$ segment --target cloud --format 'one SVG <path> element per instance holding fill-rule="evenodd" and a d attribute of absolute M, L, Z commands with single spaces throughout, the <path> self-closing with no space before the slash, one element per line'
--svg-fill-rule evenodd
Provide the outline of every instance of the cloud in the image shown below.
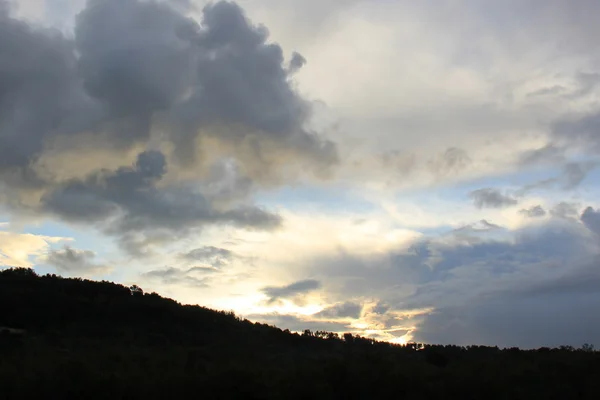
<path fill-rule="evenodd" d="M 204 246 L 179 255 L 181 258 L 190 262 L 198 262 L 211 265 L 217 268 L 229 263 L 238 256 L 233 252 L 229 250 L 212 246 Z"/>
<path fill-rule="evenodd" d="M 326 165 L 336 161 L 335 149 L 332 143 L 319 140 L 317 136 L 304 130 L 303 126 L 310 114 L 309 104 L 298 96 L 290 85 L 286 71 L 283 66 L 283 54 L 280 46 L 267 43 L 268 31 L 263 27 L 254 28 L 244 16 L 240 7 L 233 3 L 219 2 L 206 7 L 203 12 L 203 25 L 205 29 L 197 39 L 199 47 L 206 52 L 199 57 L 197 72 L 202 90 L 191 96 L 179 111 L 191 119 L 188 123 L 208 125 L 240 125 L 247 129 L 221 132 L 227 138 L 235 141 L 247 138 L 253 141 L 254 151 L 261 152 L 262 142 L 254 140 L 250 135 L 256 134 L 267 142 L 273 141 L 287 144 L 279 150 L 288 154 L 286 146 L 292 147 L 296 153 L 308 155 L 316 164 Z M 190 130 L 183 130 L 178 139 L 185 138 Z M 194 114 L 188 114 L 187 110 L 194 110 Z M 181 148 L 180 155 L 186 152 Z M 269 157 L 266 153 L 260 157 Z"/>
<path fill-rule="evenodd" d="M 302 295 L 318 289 L 321 287 L 321 283 L 315 280 L 310 279 L 306 280 L 298 281 L 288 285 L 279 287 L 266 287 L 262 289 L 262 292 L 269 297 L 268 302 L 273 303 L 277 301 L 282 299 L 293 298 L 299 295 Z"/>
<path fill-rule="evenodd" d="M 353 302 L 345 302 L 328 307 L 313 316 L 320 318 L 351 318 L 355 319 L 359 318 L 363 308 L 362 304 L 358 304 Z"/>
<path fill-rule="evenodd" d="M 238 164 L 233 159 L 222 159 L 212 165 L 205 183 L 203 192 L 206 197 L 213 201 L 228 204 L 234 203 L 249 197 L 257 185 L 252 179 L 245 175 Z"/>
<path fill-rule="evenodd" d="M 582 115 L 573 113 L 554 122 L 552 129 L 553 138 L 557 141 L 573 148 L 582 150 L 588 154 L 597 154 L 600 149 L 600 141 L 597 133 L 600 127 L 600 112 L 596 111 L 592 111 Z"/>
<path fill-rule="evenodd" d="M 59 273 L 64 273 L 72 275 L 95 276 L 103 275 L 109 273 L 112 269 L 112 266 L 95 263 L 96 255 L 93 251 L 75 249 L 69 246 L 65 246 L 59 250 L 50 250 L 46 258 L 46 262 L 56 268 Z"/>
<path fill-rule="evenodd" d="M 399 174 L 400 176 L 405 177 L 415 168 L 416 164 L 416 156 L 413 154 L 409 154 L 396 150 L 384 152 L 380 157 L 382 165 L 385 169 L 393 173 Z M 437 166 L 431 167 L 435 169 L 438 167 Z"/>
<path fill-rule="evenodd" d="M 476 207 L 480 209 L 483 208 L 502 208 L 512 206 L 517 204 L 518 202 L 515 198 L 502 194 L 499 190 L 491 188 L 482 188 L 484 189 L 479 189 L 472 192 L 469 195 L 473 200 Z"/>
<path fill-rule="evenodd" d="M 483 243 L 443 252 L 437 256 L 442 260 L 438 265 L 450 269 L 438 278 L 425 283 L 413 298 L 419 304 L 439 304 L 435 312 L 420 320 L 415 336 L 420 340 L 437 343 L 479 343 L 530 347 L 569 344 L 578 345 L 591 340 L 600 327 L 590 324 L 586 313 L 573 312 L 587 295 L 589 283 L 599 280 L 592 261 L 598 248 L 586 232 L 576 223 L 564 224 L 553 222 L 539 230 L 529 229 L 516 233 L 514 243 Z M 591 304 L 600 305 L 600 299 L 589 298 Z"/>
<path fill-rule="evenodd" d="M 3 50 L 1 58 L 3 67 L 0 71 L 0 112 L 3 116 L 0 125 L 0 172 L 22 173 L 36 157 L 43 151 L 45 138 L 60 130 L 68 134 L 78 129 L 86 129 L 86 117 L 79 118 L 88 114 L 89 100 L 78 83 L 76 62 L 73 44 L 56 32 L 51 30 L 31 27 L 25 23 L 14 19 L 5 13 L 0 13 L 0 46 Z M 31 184 L 36 183 L 34 177 L 30 177 Z"/>
<path fill-rule="evenodd" d="M 465 150 L 453 147 L 447 149 L 445 152 L 438 155 L 429 161 L 428 166 L 431 172 L 438 177 L 444 176 L 461 172 L 464 169 L 472 162 Z"/>
<path fill-rule="evenodd" d="M 600 73 L 596 72 L 585 72 L 581 71 L 577 73 L 576 78 L 579 87 L 574 97 L 586 95 L 591 93 L 599 86 L 600 82 Z"/>
<path fill-rule="evenodd" d="M 579 205 L 574 203 L 564 202 L 560 202 L 553 207 L 550 211 L 550 214 L 555 217 L 562 218 L 579 218 Z"/>
<path fill-rule="evenodd" d="M 512 271 L 504 267 L 504 273 L 484 277 L 475 273 L 476 264 L 455 278 L 453 284 L 430 284 L 421 294 L 426 297 L 425 290 L 439 291 L 438 295 L 455 298 L 445 304 L 441 301 L 437 309 L 419 322 L 416 337 L 420 340 L 435 343 L 476 343 L 505 346 L 518 346 L 527 348 L 568 344 L 578 346 L 584 343 L 593 343 L 600 329 L 600 325 L 588 317 L 590 312 L 600 309 L 600 298 L 593 289 L 600 281 L 596 262 L 598 249 L 592 247 L 586 231 L 575 230 L 551 231 L 552 227 L 547 227 L 547 231 L 541 232 L 540 236 L 519 243 L 519 247 L 524 245 L 535 255 L 528 259 L 525 252 L 515 257 Z M 479 289 L 474 289 L 474 285 L 475 280 L 479 280 Z M 561 246 L 559 251 L 550 250 L 554 246 Z M 465 295 L 459 295 L 459 291 L 465 291 Z"/>
<path fill-rule="evenodd" d="M 453 236 L 470 237 L 474 235 L 477 236 L 483 233 L 496 231 L 504 229 L 500 226 L 492 223 L 484 219 L 482 220 L 453 229 L 447 236 Z"/>
<path fill-rule="evenodd" d="M 506 296 L 499 299 L 481 299 L 477 306 L 468 304 L 459 308 L 443 308 L 425 319 L 418 332 L 418 338 L 429 343 L 454 344 L 480 343 L 488 345 L 519 346 L 523 348 L 556 347 L 567 344 L 578 347 L 586 343 L 594 343 L 600 329 L 589 321 L 589 317 L 573 311 L 585 308 L 597 310 L 600 304 L 597 298 L 591 298 L 587 295 L 571 294 L 568 299 L 560 300 L 561 294 L 553 296 L 543 296 L 517 299 Z"/>
<path fill-rule="evenodd" d="M 590 183 L 598 154 L 598 71 L 593 69 L 598 57 L 597 2 L 552 2 L 542 12 L 530 3 L 513 0 L 484 5 L 465 1 L 439 4 L 431 2 L 287 1 L 245 1 L 246 12 L 233 3 L 215 2 L 197 10 L 189 1 L 90 0 L 64 32 L 45 28 L 3 10 L 0 17 L 0 207 L 15 217 L 54 218 L 77 228 L 91 226 L 113 237 L 129 254 L 158 256 L 143 260 L 154 281 L 183 284 L 190 293 L 223 263 L 233 264 L 212 277 L 211 286 L 221 279 L 240 279 L 243 254 L 260 254 L 261 263 L 246 281 L 233 289 L 225 282 L 215 293 L 260 291 L 266 285 L 287 300 L 326 298 L 325 310 L 353 301 L 364 306 L 360 322 L 405 333 L 420 325 L 421 337 L 442 341 L 442 332 L 462 340 L 490 341 L 502 332 L 506 343 L 527 343 L 527 327 L 542 341 L 557 341 L 567 333 L 543 322 L 549 313 L 534 311 L 543 303 L 563 313 L 573 295 L 566 286 L 588 291 L 585 281 L 595 282 L 592 264 L 585 260 L 596 252 L 595 217 L 597 205 L 562 203 L 553 191 L 572 191 Z M 285 283 L 308 276 L 324 286 L 314 297 Z M 230 231 L 248 240 L 235 246 L 236 254 L 200 245 L 224 243 Z M 292 193 L 277 188 L 331 177 L 327 190 L 310 185 Z M 294 207 L 314 206 L 327 203 L 325 217 L 299 216 Z M 160 253 L 179 255 L 180 268 L 157 268 Z M 532 175 L 534 183 L 520 191 L 506 191 L 501 182 L 520 182 Z M 470 194 L 479 211 L 455 196 L 466 188 L 485 188 Z M 587 329 L 580 312 L 560 320 L 582 330 Z M 401 323 L 391 319 L 395 312 L 432 309 L 437 314 L 402 315 Z M 23 264 L 34 261 L 15 250 L 9 258 Z M 544 198 L 525 200 L 528 190 L 543 191 Z M 519 295 L 530 319 L 517 311 Z M 43 19 L 42 7 L 24 6 Z M 289 323 L 316 321 L 305 316 Z M 251 23 L 245 13 L 269 27 Z M 553 338 L 541 328 L 560 333 Z M 500 328 L 487 318 L 505 322 Z M 544 298 L 538 305 L 533 292 Z"/>
<path fill-rule="evenodd" d="M 380 314 L 373 313 L 369 308 L 357 303 L 345 302 L 331 305 L 324 308 L 321 312 L 310 314 L 300 314 L 276 312 L 247 314 L 247 318 L 264 322 L 299 332 L 309 329 L 313 331 L 324 331 L 335 332 L 339 334 L 350 332 L 366 337 L 395 342 L 404 342 L 410 338 L 410 332 L 415 328 L 411 325 L 406 323 L 406 319 L 412 317 L 423 314 L 424 310 L 413 310 L 406 312 L 400 312 L 388 310 L 384 313 Z"/>
<path fill-rule="evenodd" d="M 170 285 L 182 285 L 192 287 L 208 287 L 208 280 L 204 275 L 218 272 L 218 270 L 214 268 L 204 267 L 195 267 L 184 270 L 171 267 L 168 267 L 163 269 L 151 270 L 142 274 L 142 277 L 146 279 L 158 281 L 163 284 Z"/>
<path fill-rule="evenodd" d="M 317 30 L 315 21 L 330 16 L 320 8 L 317 17 L 313 3 L 307 3 L 290 18 L 283 18 L 292 12 L 288 2 L 280 2 L 276 8 L 271 2 L 257 1 L 247 7 L 269 23 L 275 36 L 299 45 L 302 52 L 310 61 L 297 77 L 302 88 L 325 101 L 337 118 L 334 130 L 342 153 L 343 172 L 364 184 L 364 179 L 374 185 L 386 185 L 391 176 L 370 160 L 383 151 L 400 151 L 415 155 L 418 161 L 413 175 L 402 180 L 403 186 L 420 187 L 434 175 L 435 184 L 451 180 L 531 170 L 539 166 L 534 153 L 546 148 L 545 166 L 556 166 L 576 158 L 569 147 L 550 133 L 555 122 L 584 110 L 596 110 L 597 73 L 593 68 L 598 52 L 591 38 L 598 33 L 587 14 L 597 11 L 597 6 L 585 1 L 574 10 L 558 2 L 548 6 L 542 15 L 534 6 L 513 1 L 491 8 L 460 0 L 451 6 L 433 7 L 431 3 L 379 2 L 374 8 L 360 2 L 330 1 L 327 8 L 334 9 L 335 22 Z M 473 40 L 483 30 L 493 38 L 491 44 Z M 491 69 L 512 67 L 512 75 L 490 73 Z M 451 27 L 444 24 L 449 12 L 461 23 Z M 419 45 L 401 39 L 401 52 L 396 38 L 421 37 Z M 514 27 L 527 25 L 520 35 L 514 35 Z M 518 22 L 509 14 L 516 9 L 520 11 Z M 360 163 L 356 170 L 348 171 L 355 162 Z M 351 48 L 343 45 L 349 40 L 354 44 Z M 406 64 L 407 56 L 416 62 Z M 376 40 L 362 40 L 365 35 Z M 455 62 L 458 53 L 462 62 Z"/>
<path fill-rule="evenodd" d="M 542 217 L 546 215 L 546 210 L 540 205 L 535 205 L 537 206 L 533 206 L 528 209 L 523 209 L 519 211 L 519 213 L 527 217 L 532 218 L 537 218 Z"/>
<path fill-rule="evenodd" d="M 389 311 L 391 307 L 387 304 L 385 302 L 379 301 L 375 306 L 372 311 L 377 314 L 380 315 L 382 315 Z"/>
<path fill-rule="evenodd" d="M 288 329 L 294 332 L 302 332 L 307 329 L 308 329 L 314 332 L 318 331 L 337 332 L 346 332 L 354 330 L 347 323 L 335 322 L 330 321 L 314 320 L 309 317 L 303 317 L 292 315 L 273 313 L 268 314 L 252 314 L 244 316 L 250 320 L 258 321 L 276 326 L 282 329 Z"/>
<path fill-rule="evenodd" d="M 307 60 L 300 54 L 296 52 L 294 52 L 291 59 L 289 63 L 288 71 L 291 75 L 292 74 L 296 72 L 306 64 Z"/>
<path fill-rule="evenodd" d="M 581 216 L 581 220 L 586 227 L 597 234 L 600 234 L 600 211 L 596 210 L 591 207 L 587 207 Z"/>
<path fill-rule="evenodd" d="M 51 244 L 57 243 L 61 241 L 68 240 L 68 238 L 43 236 L 31 234 L 26 234 L 0 230 L 0 266 L 15 267 L 22 267 L 29 268 L 34 266 L 38 260 L 44 256 Z M 4 225 L 0 225 L 0 229 L 4 229 Z"/>
<path fill-rule="evenodd" d="M 100 224 L 106 232 L 126 237 L 125 244 L 130 245 L 129 250 L 137 254 L 136 247 L 142 247 L 149 236 L 145 236 L 140 240 L 132 236 L 139 232 L 149 232 L 150 238 L 161 236 L 187 234 L 190 230 L 206 224 L 231 224 L 243 227 L 263 229 L 276 228 L 280 223 L 280 217 L 256 207 L 247 206 L 224 210 L 218 209 L 200 193 L 188 186 L 180 185 L 158 187 L 167 170 L 165 156 L 159 151 L 148 151 L 140 154 L 134 166 L 120 168 L 115 171 L 104 171 L 93 174 L 84 180 L 74 180 L 67 182 L 42 198 L 43 209 L 68 221 Z"/>
<path fill-rule="evenodd" d="M 106 106 L 112 115 L 134 118 L 135 126 L 148 127 L 153 113 L 165 110 L 164 121 L 170 128 L 168 132 L 175 145 L 179 158 L 188 161 L 195 156 L 191 150 L 201 129 L 221 124 L 226 129 L 219 131 L 219 139 L 236 142 L 257 135 L 254 145 L 261 147 L 262 139 L 280 142 L 282 152 L 289 146 L 300 152 L 317 156 L 315 161 L 332 162 L 335 157 L 332 145 L 319 141 L 315 135 L 304 130 L 302 126 L 310 114 L 310 106 L 293 90 L 284 67 L 282 48 L 276 44 L 267 43 L 268 31 L 263 26 L 253 27 L 238 4 L 222 1 L 209 4 L 202 11 L 202 22 L 198 23 L 165 4 L 126 0 L 92 1 L 78 17 L 75 32 L 75 42 L 80 53 L 79 65 L 86 89 L 96 99 Z M 139 131 L 129 131 L 132 140 L 150 134 L 149 128 Z"/>
<path fill-rule="evenodd" d="M 367 307 L 361 322 L 362 329 L 382 330 L 400 327 L 408 331 L 414 340 L 435 343 L 476 344 L 534 347 L 538 346 L 579 345 L 586 342 L 593 343 L 600 329 L 600 325 L 589 318 L 591 310 L 600 311 L 600 297 L 594 290 L 600 279 L 597 266 L 600 244 L 595 233 L 594 210 L 589 209 L 580 219 L 551 217 L 512 230 L 480 224 L 418 239 L 405 249 L 391 249 L 384 253 L 358 254 L 349 251 L 317 257 L 305 264 L 312 266 L 304 270 L 326 285 L 328 298 L 340 301 L 350 298 L 368 298 L 374 306 Z M 386 316 L 399 312 L 398 320 L 385 321 Z"/>
<path fill-rule="evenodd" d="M 533 190 L 540 189 L 548 189 L 559 188 L 566 191 L 575 189 L 585 180 L 590 171 L 597 167 L 597 162 L 570 162 L 566 163 L 562 166 L 562 170 L 559 176 L 542 180 L 525 186 L 519 190 L 519 195 L 523 196 Z"/>
<path fill-rule="evenodd" d="M 553 144 L 549 144 L 538 149 L 527 150 L 519 156 L 519 164 L 524 166 L 539 165 L 551 165 L 564 162 L 565 158 L 565 149 L 558 147 Z"/>
<path fill-rule="evenodd" d="M 283 48 L 270 40 L 266 27 L 252 24 L 238 4 L 221 1 L 205 5 L 197 21 L 184 14 L 185 7 L 173 7 L 166 3 L 134 0 L 89 0 L 76 19 L 72 37 L 24 22 L 4 12 L 0 16 L 0 50 L 9 58 L 0 56 L 0 166 L 0 202 L 9 207 L 12 213 L 45 214 L 68 221 L 91 223 L 120 237 L 124 247 L 134 250 L 165 241 L 177 229 L 183 234 L 209 223 L 239 224 L 257 229 L 269 229 L 279 223 L 278 217 L 249 204 L 248 198 L 255 186 L 279 184 L 299 176 L 324 176 L 338 161 L 336 145 L 309 127 L 313 105 L 298 94 L 290 76 L 306 61 L 299 53 L 293 53 L 289 66 L 284 65 Z"/>
<path fill-rule="evenodd" d="M 527 97 L 546 96 L 558 95 L 561 94 L 566 91 L 566 87 L 559 85 L 552 85 L 554 86 L 546 87 L 527 93 Z"/>
<path fill-rule="evenodd" d="M 589 172 L 597 166 L 596 162 L 578 163 L 572 162 L 565 165 L 562 177 L 562 188 L 565 190 L 569 190 L 574 188 L 580 185 L 583 180 L 585 179 Z"/>

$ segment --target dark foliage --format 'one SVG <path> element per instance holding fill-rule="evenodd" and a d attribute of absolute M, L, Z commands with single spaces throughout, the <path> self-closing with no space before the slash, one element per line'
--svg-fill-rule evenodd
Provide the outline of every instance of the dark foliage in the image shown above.
<path fill-rule="evenodd" d="M 114 283 L 61 278 L 53 275 L 39 276 L 29 269 L 8 269 L 0 272 L 0 399 L 44 398 L 71 399 L 176 399 L 180 398 L 219 399 L 503 399 L 600 399 L 600 354 L 587 345 L 578 350 L 567 346 L 556 349 L 521 350 L 479 346 L 462 347 L 413 344 L 400 346 L 348 334 L 341 337 L 334 333 L 318 331 L 295 334 L 262 324 L 240 319 L 230 312 L 219 312 L 196 306 L 186 306 L 152 293 L 145 293 L 137 285 L 129 288 Z"/>

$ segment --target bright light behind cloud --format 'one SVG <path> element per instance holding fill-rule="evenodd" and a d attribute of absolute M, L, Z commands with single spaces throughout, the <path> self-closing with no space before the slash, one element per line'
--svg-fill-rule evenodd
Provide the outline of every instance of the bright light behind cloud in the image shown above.
<path fill-rule="evenodd" d="M 24 234 L 1 230 L 7 228 L 9 224 L 0 224 L 0 266 L 31 268 L 36 263 L 36 259 L 43 258 L 51 245 L 62 241 L 69 240 L 68 238 L 42 236 L 30 234 Z"/>

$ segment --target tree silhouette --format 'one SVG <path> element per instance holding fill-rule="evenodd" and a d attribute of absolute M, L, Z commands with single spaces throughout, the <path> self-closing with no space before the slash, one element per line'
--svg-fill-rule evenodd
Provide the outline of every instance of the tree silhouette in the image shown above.
<path fill-rule="evenodd" d="M 132 285 L 130 288 L 131 292 L 132 295 L 137 296 L 143 296 L 144 294 L 144 293 L 143 289 L 136 285 Z"/>
<path fill-rule="evenodd" d="M 0 333 L 0 399 L 17 399 L 41 397 L 101 399 L 111 398 L 154 399 L 199 397 L 215 399 L 347 399 L 370 398 L 431 399 L 461 398 L 468 399 L 600 399 L 600 353 L 587 343 L 577 350 L 571 346 L 524 351 L 517 348 L 503 349 L 486 346 L 446 346 L 417 343 L 397 345 L 347 333 L 340 337 L 334 332 L 304 330 L 301 334 L 240 318 L 231 312 L 216 311 L 198 306 L 183 305 L 154 293 L 146 294 L 136 284 L 130 287 L 81 279 L 65 279 L 52 275 L 39 276 L 29 269 L 0 270 L 0 327 L 20 329 L 17 336 L 7 329 Z"/>

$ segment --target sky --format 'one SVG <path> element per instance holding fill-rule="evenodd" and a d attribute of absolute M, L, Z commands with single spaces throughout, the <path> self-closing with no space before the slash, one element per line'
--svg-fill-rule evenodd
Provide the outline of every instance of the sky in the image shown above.
<path fill-rule="evenodd" d="M 241 0 L 237 2 L 116 0 L 0 0 L 0 268 L 25 267 L 44 273 L 134 284 L 184 303 L 234 311 L 241 316 L 296 331 L 307 329 L 354 333 L 387 341 L 531 347 L 600 344 L 600 97 L 600 3 L 593 0 L 423 0 Z"/>

